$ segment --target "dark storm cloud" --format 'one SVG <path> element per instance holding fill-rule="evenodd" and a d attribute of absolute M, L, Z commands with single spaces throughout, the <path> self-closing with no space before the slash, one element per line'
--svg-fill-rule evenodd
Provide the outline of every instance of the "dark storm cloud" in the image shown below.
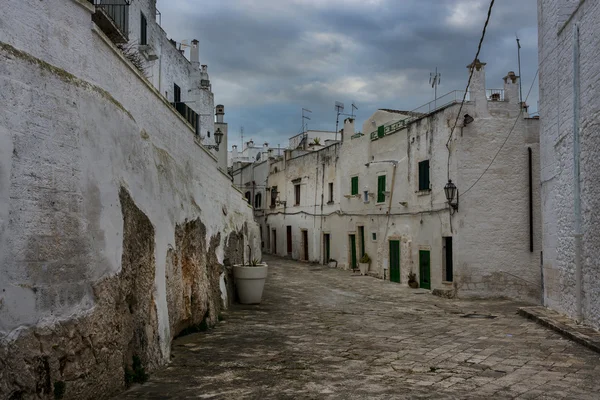
<path fill-rule="evenodd" d="M 297 133 L 301 125 L 301 107 L 313 110 L 309 128 L 334 130 L 335 125 L 334 101 L 344 101 L 348 109 L 353 100 L 359 105 L 358 126 L 377 108 L 413 109 L 432 99 L 433 93 L 428 83 L 429 73 L 437 66 L 442 75 L 442 82 L 437 94 L 465 88 L 467 78 L 467 66 L 474 57 L 489 3 L 485 0 L 226 0 L 217 2 L 186 0 L 158 0 L 158 7 L 162 12 L 163 26 L 170 36 L 178 40 L 197 38 L 200 42 L 201 63 L 208 63 L 216 101 L 225 104 L 231 133 L 236 133 L 243 124 L 246 135 L 256 141 L 285 144 L 288 137 Z M 488 88 L 502 88 L 502 78 L 510 70 L 518 71 L 515 32 L 521 37 L 524 96 L 529 88 L 537 67 L 537 37 L 536 2 L 532 0 L 497 0 L 479 59 L 488 63 L 486 73 Z M 533 110 L 537 109 L 537 83 L 528 102 Z"/>

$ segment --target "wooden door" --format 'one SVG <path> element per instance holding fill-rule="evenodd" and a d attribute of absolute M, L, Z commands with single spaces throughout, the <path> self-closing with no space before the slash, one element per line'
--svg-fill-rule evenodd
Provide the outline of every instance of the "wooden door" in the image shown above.
<path fill-rule="evenodd" d="M 431 289 L 430 274 L 430 250 L 420 250 L 419 253 L 420 277 L 420 283 L 419 287 L 425 289 Z"/>
<path fill-rule="evenodd" d="M 272 232 L 272 237 L 273 243 L 272 250 L 273 254 L 277 255 L 277 242 L 276 229 L 273 229 Z"/>
<path fill-rule="evenodd" d="M 349 234 L 350 248 L 350 265 L 351 269 L 355 269 L 357 268 L 356 247 L 356 236 L 355 234 L 351 234 L 350 236 Z"/>
<path fill-rule="evenodd" d="M 444 271 L 444 280 L 448 282 L 453 282 L 453 260 L 452 237 L 445 237 L 444 240 Z"/>
<path fill-rule="evenodd" d="M 303 230 L 302 232 L 303 250 L 303 260 L 308 261 L 309 257 L 308 244 L 308 239 L 307 230 Z"/>
<path fill-rule="evenodd" d="M 330 234 L 324 234 L 324 264 L 326 264 L 329 262 L 330 256 Z"/>
<path fill-rule="evenodd" d="M 292 253 L 292 228 L 291 226 L 287 226 L 287 233 L 286 237 L 287 243 L 287 251 L 288 255 L 291 255 Z"/>
<path fill-rule="evenodd" d="M 390 281 L 399 283 L 401 282 L 400 273 L 400 240 L 389 240 L 389 259 Z"/>

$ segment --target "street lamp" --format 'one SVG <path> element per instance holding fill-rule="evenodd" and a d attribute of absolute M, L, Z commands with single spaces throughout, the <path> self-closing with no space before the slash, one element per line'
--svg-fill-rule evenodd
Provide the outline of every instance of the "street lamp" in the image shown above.
<path fill-rule="evenodd" d="M 459 201 L 459 197 L 458 190 L 456 186 L 452 181 L 453 180 L 449 179 L 448 183 L 445 185 L 444 190 L 448 204 L 451 206 L 454 211 L 458 211 Z"/>
<path fill-rule="evenodd" d="M 208 149 L 214 149 L 217 151 L 219 151 L 219 146 L 221 143 L 223 135 L 222 131 L 218 127 L 214 134 L 216 145 L 206 145 L 204 146 Z"/>

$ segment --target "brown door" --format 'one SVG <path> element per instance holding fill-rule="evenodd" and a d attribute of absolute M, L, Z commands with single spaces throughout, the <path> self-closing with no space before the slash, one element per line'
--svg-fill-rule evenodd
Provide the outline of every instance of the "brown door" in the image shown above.
<path fill-rule="evenodd" d="M 291 226 L 287 226 L 287 251 L 288 255 L 291 255 L 292 253 L 292 228 Z"/>
<path fill-rule="evenodd" d="M 308 237 L 307 232 L 305 229 L 303 232 L 302 230 L 303 248 L 303 253 L 304 251 L 303 260 L 307 261 L 309 257 L 308 256 Z"/>

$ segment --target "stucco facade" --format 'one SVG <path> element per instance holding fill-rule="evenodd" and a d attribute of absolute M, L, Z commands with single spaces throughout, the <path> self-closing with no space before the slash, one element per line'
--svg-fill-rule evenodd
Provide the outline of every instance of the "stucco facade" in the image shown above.
<path fill-rule="evenodd" d="M 311 153 L 295 156 L 290 151 L 282 158 L 271 162 L 267 190 L 276 190 L 276 202 L 265 212 L 270 238 L 266 243 L 265 250 L 297 259 L 321 262 L 327 261 L 326 251 L 339 268 L 349 268 L 353 255 L 357 261 L 364 251 L 371 257 L 370 274 L 390 280 L 391 258 L 399 259 L 399 275 L 391 278 L 405 285 L 411 271 L 423 285 L 455 295 L 482 297 L 508 297 L 540 302 L 540 244 L 539 163 L 538 120 L 521 113 L 518 95 L 518 77 L 508 73 L 504 80 L 501 99 L 492 99 L 485 87 L 485 65 L 480 63 L 475 71 L 469 99 L 464 106 L 452 139 L 448 141 L 459 107 L 458 103 L 443 104 L 430 114 L 388 110 L 377 110 L 363 125 L 361 134 L 355 134 L 354 121 L 350 118 L 344 122 L 342 142 Z M 459 211 L 451 213 L 443 189 L 448 180 L 448 165 L 450 177 L 460 192 Z M 464 114 L 475 119 L 465 127 Z M 398 253 L 390 256 L 390 241 L 395 241 L 393 251 Z M 427 180 L 419 176 L 427 170 Z M 300 202 L 296 199 L 299 186 Z M 496 154 L 493 164 L 485 171 Z M 510 139 L 503 143 L 510 131 Z"/>
<path fill-rule="evenodd" d="M 600 140 L 597 129 L 599 116 L 598 82 L 600 78 L 598 35 L 600 31 L 600 4 L 595 1 L 538 0 L 540 101 L 539 110 L 542 122 L 540 143 L 541 149 L 541 171 L 542 193 L 544 294 L 545 305 L 583 321 L 596 328 L 600 328 L 600 228 L 600 161 L 597 156 Z M 581 233 L 580 258 L 577 264 L 576 251 L 576 233 Z M 578 133 L 580 151 L 574 150 L 575 129 Z M 578 180 L 576 177 L 575 159 L 580 163 Z M 576 182 L 579 182 L 579 197 L 577 191 Z"/>
<path fill-rule="evenodd" d="M 0 17 L 0 229 L 0 398 L 52 398 L 56 381 L 65 384 L 65 398 L 85 399 L 109 396 L 122 388 L 133 357 L 138 357 L 148 372 L 169 361 L 171 339 L 186 328 L 215 323 L 227 297 L 224 265 L 242 261 L 248 245 L 260 256 L 259 228 L 252 220 L 252 211 L 225 172 L 226 145 L 218 152 L 207 150 L 200 142 L 193 127 L 176 111 L 162 89 L 178 82 L 193 93 L 198 70 L 179 53 L 178 67 L 167 67 L 171 43 L 159 53 L 164 57 L 160 85 L 154 73 L 145 78 L 91 19 L 95 8 L 84 0 L 8 1 Z M 139 12 L 133 6 L 152 6 L 143 2 L 132 3 L 129 40 L 136 40 Z M 212 93 L 199 88 L 211 109 L 206 127 L 214 132 Z M 160 32 L 148 17 L 148 36 Z"/>

